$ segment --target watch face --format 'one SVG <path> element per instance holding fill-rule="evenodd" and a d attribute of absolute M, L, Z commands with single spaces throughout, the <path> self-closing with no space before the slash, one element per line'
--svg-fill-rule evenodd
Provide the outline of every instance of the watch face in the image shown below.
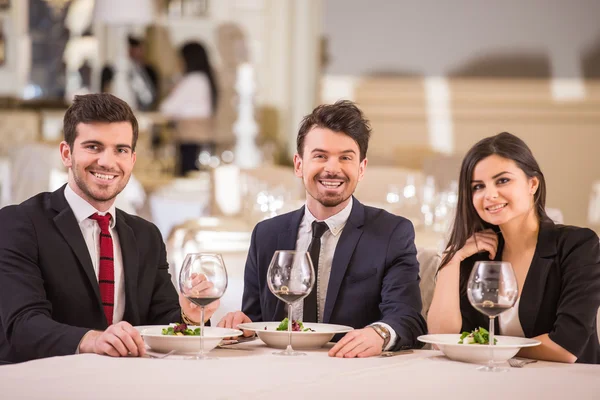
<path fill-rule="evenodd" d="M 382 326 L 379 326 L 380 330 L 381 330 L 385 337 L 386 338 L 388 338 L 390 335 L 389 331 L 386 327 Z"/>
<path fill-rule="evenodd" d="M 389 338 L 390 336 L 389 331 L 384 327 L 380 325 L 373 325 L 374 330 L 385 340 Z"/>

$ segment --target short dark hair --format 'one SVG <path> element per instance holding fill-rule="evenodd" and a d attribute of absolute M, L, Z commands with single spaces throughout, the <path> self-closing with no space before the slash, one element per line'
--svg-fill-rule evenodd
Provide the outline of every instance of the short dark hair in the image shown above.
<path fill-rule="evenodd" d="M 366 156 L 371 130 L 370 123 L 364 116 L 362 112 L 352 101 L 344 100 L 340 100 L 333 104 L 328 104 L 320 105 L 313 110 L 311 114 L 305 116 L 301 122 L 297 138 L 297 151 L 300 156 L 303 156 L 304 144 L 305 138 L 309 131 L 315 127 L 326 128 L 336 132 L 342 133 L 350 137 L 358 144 L 360 152 L 360 161 L 364 160 Z"/>
<path fill-rule="evenodd" d="M 130 48 L 134 48 L 139 47 L 143 44 L 143 41 L 135 36 L 129 35 L 128 38 L 128 44 Z"/>
<path fill-rule="evenodd" d="M 94 94 L 80 95 L 75 96 L 73 103 L 67 110 L 64 117 L 63 124 L 64 139 L 72 150 L 77 134 L 76 128 L 79 123 L 90 123 L 99 122 L 104 123 L 127 122 L 131 124 L 133 133 L 132 142 L 132 150 L 135 150 L 139 131 L 137 119 L 129 105 L 124 101 L 108 93 L 98 93 Z"/>

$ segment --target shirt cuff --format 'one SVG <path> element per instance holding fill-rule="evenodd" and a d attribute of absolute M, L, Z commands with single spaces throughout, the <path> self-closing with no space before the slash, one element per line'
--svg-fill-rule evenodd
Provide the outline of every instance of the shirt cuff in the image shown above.
<path fill-rule="evenodd" d="M 390 335 L 390 339 L 387 345 L 383 350 L 383 351 L 387 351 L 394 347 L 398 338 L 398 336 L 395 331 L 391 326 L 383 322 L 379 321 L 374 324 L 379 324 L 385 327 L 389 331 Z"/>
<path fill-rule="evenodd" d="M 91 331 L 86 332 L 82 337 L 80 341 L 77 346 L 77 348 L 75 354 L 80 354 L 80 348 L 81 344 L 86 337 L 92 332 L 93 332 L 93 330 L 89 330 Z"/>

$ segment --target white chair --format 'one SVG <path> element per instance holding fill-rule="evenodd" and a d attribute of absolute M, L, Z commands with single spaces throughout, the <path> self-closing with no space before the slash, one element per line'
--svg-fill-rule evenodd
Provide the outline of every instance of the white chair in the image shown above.
<path fill-rule="evenodd" d="M 26 143 L 28 144 L 16 145 L 8 157 L 11 163 L 11 169 L 12 195 L 11 202 L 17 204 L 41 192 L 51 191 L 51 171 L 55 170 L 60 171 L 64 171 L 64 167 L 61 160 L 58 147 L 54 144 L 36 143 Z"/>

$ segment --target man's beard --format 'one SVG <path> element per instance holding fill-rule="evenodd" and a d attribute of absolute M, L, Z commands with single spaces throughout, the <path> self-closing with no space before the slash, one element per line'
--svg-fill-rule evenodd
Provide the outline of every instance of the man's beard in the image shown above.
<path fill-rule="evenodd" d="M 348 200 L 352 196 L 353 190 L 345 197 L 345 191 L 335 196 L 327 196 L 320 193 L 318 189 L 316 190 L 316 196 L 311 196 L 321 204 L 326 207 L 335 207 L 344 202 Z M 346 176 L 330 175 L 323 176 L 315 176 L 314 180 L 317 187 L 320 185 L 319 180 L 328 179 L 338 179 L 343 181 L 343 185 L 348 185 L 350 180 Z"/>
<path fill-rule="evenodd" d="M 74 165 L 72 169 L 73 171 L 73 177 L 76 184 L 81 191 L 89 198 L 97 202 L 106 202 L 114 199 L 117 195 L 121 193 L 128 181 L 128 178 L 121 187 L 117 187 L 115 191 L 111 193 L 108 193 L 104 196 L 99 196 L 95 194 L 89 189 L 84 180 L 81 179 L 79 173 L 74 172 L 78 170 L 77 165 Z M 84 169 L 84 174 L 88 174 L 88 171 Z"/>
<path fill-rule="evenodd" d="M 335 207 L 344 202 L 350 198 L 352 194 L 351 194 L 346 197 L 342 195 L 338 196 L 331 198 L 333 197 L 318 196 L 318 198 L 314 198 L 325 207 Z"/>

